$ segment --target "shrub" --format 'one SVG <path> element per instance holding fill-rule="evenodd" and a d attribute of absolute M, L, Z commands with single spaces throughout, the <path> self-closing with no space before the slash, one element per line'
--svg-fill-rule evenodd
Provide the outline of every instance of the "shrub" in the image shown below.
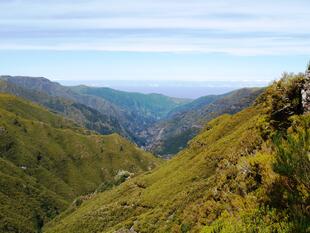
<path fill-rule="evenodd" d="M 305 124 L 304 129 L 295 135 L 286 135 L 284 140 L 280 133 L 274 138 L 274 142 L 276 149 L 276 162 L 274 165 L 274 170 L 281 175 L 285 176 L 289 179 L 291 184 L 303 184 L 310 192 L 310 129 L 309 131 L 310 124 Z"/>
<path fill-rule="evenodd" d="M 277 208 L 288 208 L 291 221 L 294 223 L 294 230 L 298 232 L 308 232 L 310 229 L 310 211 L 309 213 L 310 193 L 310 118 L 303 118 L 301 125 L 292 127 L 290 134 L 284 135 L 278 134 L 274 139 L 274 143 L 276 151 L 276 161 L 274 165 L 274 171 L 281 175 L 281 177 L 278 184 L 275 184 L 276 189 L 272 192 L 275 197 L 273 198 Z"/>
<path fill-rule="evenodd" d="M 269 98 L 270 116 L 270 122 L 272 126 L 276 129 L 281 131 L 285 131 L 290 125 L 289 117 L 295 115 L 299 115 L 303 113 L 302 101 L 302 97 L 301 92 L 303 86 L 304 80 L 304 74 L 298 74 L 296 75 L 292 74 L 284 73 L 282 79 L 276 82 L 267 90 L 266 94 Z"/>
<path fill-rule="evenodd" d="M 203 233 L 236 233 L 234 232 L 243 233 L 264 233 L 268 232 L 283 233 L 287 233 L 291 232 L 292 224 L 287 221 L 287 215 L 278 213 L 277 210 L 266 207 L 261 207 L 261 208 L 245 211 L 240 212 L 237 216 L 232 216 L 227 213 L 222 214 L 222 216 L 210 226 L 204 228 Z"/>

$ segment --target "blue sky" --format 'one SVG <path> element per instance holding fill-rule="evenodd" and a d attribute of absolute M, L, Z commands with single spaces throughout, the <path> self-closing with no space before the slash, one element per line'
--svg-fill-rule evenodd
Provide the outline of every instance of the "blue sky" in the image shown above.
<path fill-rule="evenodd" d="M 310 56 L 310 0 L 263 0 L 259 1 L 233 0 L 155 0 L 44 0 L 0 0 L 0 74 L 44 76 L 54 80 L 165 80 L 233 80 L 237 81 L 248 80 L 271 80 L 277 78 L 284 71 L 303 71 Z"/>

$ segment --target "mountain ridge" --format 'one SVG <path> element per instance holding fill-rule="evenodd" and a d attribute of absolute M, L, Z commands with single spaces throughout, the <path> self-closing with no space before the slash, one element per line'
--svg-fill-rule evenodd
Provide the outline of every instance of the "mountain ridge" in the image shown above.
<path fill-rule="evenodd" d="M 160 111 L 168 112 L 172 108 L 181 104 L 181 99 L 172 98 L 161 95 L 152 95 L 138 94 L 108 89 L 99 89 L 116 93 L 120 99 L 120 101 L 111 102 L 111 98 L 102 98 L 102 96 L 91 95 L 87 93 L 79 93 L 79 89 L 83 87 L 69 87 L 60 85 L 59 83 L 53 82 L 45 78 L 40 78 L 21 76 L 0 76 L 0 79 L 32 92 L 37 92 L 44 93 L 45 97 L 63 99 L 66 101 L 72 101 L 78 104 L 82 104 L 83 110 L 89 113 L 90 109 L 86 110 L 84 106 L 91 108 L 98 112 L 93 115 L 100 115 L 101 118 L 105 119 L 104 122 L 98 122 L 99 126 L 105 123 L 107 124 L 101 128 L 110 132 L 116 132 L 139 144 L 142 139 L 138 137 L 138 132 L 147 127 L 158 119 L 158 117 L 162 117 L 164 113 Z M 139 100 L 130 101 L 133 103 L 129 108 L 125 106 L 129 99 L 133 98 L 134 97 Z M 165 105 L 158 103 L 162 100 L 166 101 L 166 107 L 162 108 Z M 141 106 L 146 106 L 146 111 L 140 112 Z M 96 88 L 86 87 L 90 91 L 97 90 Z M 42 99 L 35 99 L 36 102 L 42 103 Z M 88 120 L 84 126 L 91 123 Z M 90 129 L 97 130 L 96 126 Z M 79 115 L 83 118 L 83 112 Z M 156 99 L 160 96 L 160 100 Z M 152 103 L 156 103 L 153 107 Z M 152 113 L 147 113 L 149 110 Z"/>
<path fill-rule="evenodd" d="M 209 120 L 224 113 L 235 113 L 248 106 L 252 103 L 242 100 L 251 96 L 252 101 L 259 93 L 258 89 L 240 89 L 236 91 L 220 95 L 214 95 L 201 97 L 196 100 L 192 100 L 169 97 L 159 94 L 145 94 L 120 91 L 105 87 L 89 87 L 84 85 L 76 86 L 63 86 L 57 83 L 41 77 L 37 78 L 33 77 L 19 76 L 1 76 L 2 83 L 0 86 L 0 91 L 14 94 L 38 103 L 72 120 L 85 127 L 103 134 L 107 134 L 116 132 L 134 142 L 141 147 L 165 157 L 171 157 L 183 148 L 184 148 L 189 140 L 199 133 L 205 123 Z M 206 109 L 204 113 L 202 109 Z"/>
<path fill-rule="evenodd" d="M 216 95 L 202 97 L 187 104 L 173 110 L 169 113 L 167 117 L 153 125 L 145 131 L 143 133 L 147 139 L 145 147 L 149 150 L 164 157 L 170 157 L 178 152 L 187 145 L 188 140 L 189 141 L 201 131 L 206 123 L 214 118 L 223 114 L 234 114 L 251 105 L 258 96 L 263 92 L 264 88 L 244 88 L 221 95 L 216 96 Z"/>

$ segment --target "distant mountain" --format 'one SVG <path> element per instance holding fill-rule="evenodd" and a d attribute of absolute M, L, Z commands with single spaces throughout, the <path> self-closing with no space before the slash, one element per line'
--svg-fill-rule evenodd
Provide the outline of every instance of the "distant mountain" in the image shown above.
<path fill-rule="evenodd" d="M 263 88 L 246 88 L 238 90 L 222 95 L 214 95 L 202 97 L 192 102 L 174 109 L 170 112 L 166 118 L 156 123 L 151 127 L 144 131 L 141 136 L 146 138 L 145 148 L 165 157 L 169 157 L 174 154 L 175 154 L 186 146 L 188 142 L 202 130 L 207 122 L 223 114 L 234 114 L 251 105 L 257 97 L 259 95 L 263 92 Z"/>
<path fill-rule="evenodd" d="M 242 89 L 221 95 L 213 95 L 202 97 L 193 101 L 186 99 L 179 99 L 157 94 L 144 94 L 119 91 L 108 88 L 102 88 L 83 86 L 75 86 L 71 87 L 63 86 L 56 82 L 52 82 L 45 78 L 41 78 L 13 76 L 0 76 L 0 92 L 10 93 L 22 97 L 40 104 L 55 112 L 59 113 L 68 118 L 73 120 L 80 125 L 103 134 L 117 133 L 127 138 L 148 150 L 165 157 L 170 157 L 186 146 L 187 142 L 200 132 L 208 121 L 222 114 L 233 114 L 251 105 L 256 97 L 262 92 L 262 89 Z"/>
<path fill-rule="evenodd" d="M 100 112 L 92 108 L 74 101 L 75 100 L 68 99 L 61 97 L 53 97 L 49 95 L 44 92 L 40 92 L 35 90 L 25 88 L 17 85 L 9 81 L 4 80 L 0 80 L 0 92 L 7 93 L 24 98 L 31 101 L 38 103 L 48 108 L 52 111 L 61 114 L 66 117 L 73 120 L 79 124 L 89 129 L 94 130 L 102 134 L 110 134 L 116 132 L 126 136 L 126 133 L 118 123 L 118 121 L 112 116 L 107 115 Z"/>
<path fill-rule="evenodd" d="M 181 113 L 190 111 L 205 107 L 206 105 L 210 104 L 224 96 L 226 95 L 224 94 L 222 95 L 210 95 L 201 97 L 193 101 L 183 105 L 175 108 L 168 113 L 166 118 L 170 118 L 177 114 L 181 114 Z"/>
<path fill-rule="evenodd" d="M 161 95 L 153 94 L 147 95 L 143 94 L 118 91 L 107 88 L 93 88 L 84 86 L 72 87 L 63 86 L 56 82 L 52 82 L 45 78 L 40 78 L 17 76 L 0 76 L 0 80 L 2 80 L 2 87 L 1 91 L 6 92 L 23 97 L 41 104 L 70 118 L 88 128 L 104 134 L 109 133 L 116 132 L 122 135 L 140 145 L 144 142 L 144 138 L 139 137 L 139 133 L 163 117 L 174 108 L 189 102 L 189 100 L 172 98 Z M 3 84 L 4 80 L 7 84 Z"/>
<path fill-rule="evenodd" d="M 160 161 L 150 154 L 139 149 L 133 144 L 117 134 L 102 136 L 88 130 L 79 127 L 71 121 L 54 114 L 39 106 L 11 95 L 0 94 L 0 208 L 0 232 L 21 232 L 25 233 L 36 232 L 41 232 L 41 227 L 47 222 L 69 206 L 76 197 L 94 192 L 99 187 L 103 191 L 129 177 L 151 169 L 158 165 Z"/>
<path fill-rule="evenodd" d="M 157 120 L 162 118 L 166 116 L 171 110 L 184 104 L 191 102 L 191 100 L 178 98 L 174 98 L 166 96 L 159 94 L 148 94 L 134 93 L 115 90 L 110 88 L 102 87 L 74 86 L 76 87 L 70 87 L 70 89 L 80 94 L 96 96 L 108 101 L 130 112 L 132 112 L 143 117 L 148 117 L 153 120 Z"/>

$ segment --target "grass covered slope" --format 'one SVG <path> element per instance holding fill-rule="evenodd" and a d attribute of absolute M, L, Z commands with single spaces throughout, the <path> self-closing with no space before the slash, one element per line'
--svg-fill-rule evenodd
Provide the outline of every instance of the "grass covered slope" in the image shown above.
<path fill-rule="evenodd" d="M 192 102 L 177 108 L 170 112 L 169 117 L 158 122 L 144 132 L 146 136 L 146 148 L 155 153 L 166 157 L 170 157 L 186 147 L 188 141 L 189 141 L 199 133 L 207 122 L 223 114 L 234 114 L 252 105 L 256 98 L 263 92 L 263 88 L 244 88 L 223 95 L 202 97 Z"/>
<path fill-rule="evenodd" d="M 189 102 L 187 99 L 178 99 L 156 94 L 149 95 L 119 91 L 108 88 L 94 88 L 85 86 L 71 87 L 63 86 L 58 83 L 49 80 L 45 78 L 37 77 L 13 76 L 0 76 L 0 91 L 20 96 L 43 105 L 48 108 L 74 120 L 85 127 L 103 134 L 107 134 L 114 132 L 119 134 L 129 139 L 139 145 L 143 145 L 144 139 L 138 134 L 144 130 L 160 118 L 164 117 L 169 111 L 176 107 Z"/>
<path fill-rule="evenodd" d="M 296 173 L 280 173 L 274 164 L 278 164 L 277 150 L 273 144 L 272 139 L 280 131 L 285 145 L 286 135 L 294 135 L 308 130 L 310 125 L 310 116 L 299 115 L 302 111 L 300 104 L 300 90 L 303 80 L 301 76 L 285 78 L 280 82 L 272 85 L 257 101 L 255 105 L 232 116 L 228 115 L 221 116 L 209 122 L 204 131 L 192 140 L 188 147 L 171 160 L 152 172 L 132 179 L 109 191 L 96 195 L 80 206 L 68 210 L 47 225 L 43 230 L 48 233 L 73 232 L 141 232 L 245 232 L 306 232 L 309 226 L 309 213 L 307 213 L 307 205 L 310 191 L 307 185 L 307 179 L 294 179 Z M 286 171 L 293 170 L 298 173 L 297 166 L 286 166 Z M 306 172 L 310 162 L 306 159 L 303 164 Z M 295 188 L 295 195 L 291 196 L 290 188 Z M 309 136 L 305 143 L 300 146 L 309 145 Z M 303 148 L 306 152 L 300 155 L 308 154 L 308 148 Z M 290 158 L 295 158 L 295 150 Z"/>
<path fill-rule="evenodd" d="M 59 83 L 53 82 L 45 78 L 18 76 L 0 76 L 0 91 L 18 96 L 40 104 L 67 117 L 72 119 L 85 127 L 100 133 L 117 133 L 127 138 L 131 138 L 131 134 L 125 127 L 126 115 L 118 107 L 109 102 L 99 98 L 85 95 L 80 95 L 72 91 L 67 87 L 60 85 Z"/>
<path fill-rule="evenodd" d="M 180 232 L 182 227 L 199 229 L 208 222 L 216 218 L 216 203 L 213 199 L 213 195 L 222 195 L 215 192 L 219 174 L 216 172 L 219 164 L 230 163 L 230 159 L 235 161 L 234 154 L 242 153 L 247 147 L 248 151 L 255 149 L 255 144 L 258 140 L 255 130 L 255 123 L 258 119 L 258 112 L 254 108 L 233 116 L 225 115 L 209 123 L 210 129 L 199 135 L 190 143 L 189 148 L 184 150 L 173 159 L 151 174 L 136 178 L 108 192 L 103 193 L 81 206 L 74 212 L 55 221 L 46 227 L 47 232 L 112 232 L 121 228 L 133 228 L 138 232 L 173 232 L 173 229 Z M 208 196 L 213 205 L 206 203 Z"/>
<path fill-rule="evenodd" d="M 78 196 L 92 192 L 101 184 L 109 181 L 113 182 L 115 177 L 122 170 L 136 174 L 154 168 L 159 162 L 154 156 L 139 149 L 129 142 L 116 134 L 101 136 L 79 127 L 73 123 L 46 110 L 41 107 L 12 96 L 4 94 L 0 94 L 0 205 L 0 232 L 38 232 L 43 225 L 62 211 Z"/>
<path fill-rule="evenodd" d="M 44 92 L 40 92 L 35 90 L 31 90 L 15 84 L 9 81 L 11 79 L 5 80 L 0 80 L 0 92 L 14 95 L 31 101 L 39 104 L 47 108 L 52 111 L 60 114 L 68 118 L 73 120 L 83 127 L 93 130 L 101 134 L 106 134 L 117 133 L 127 135 L 117 121 L 109 118 L 106 114 L 103 114 L 96 110 L 87 106 L 62 97 L 53 97 L 49 95 Z"/>

